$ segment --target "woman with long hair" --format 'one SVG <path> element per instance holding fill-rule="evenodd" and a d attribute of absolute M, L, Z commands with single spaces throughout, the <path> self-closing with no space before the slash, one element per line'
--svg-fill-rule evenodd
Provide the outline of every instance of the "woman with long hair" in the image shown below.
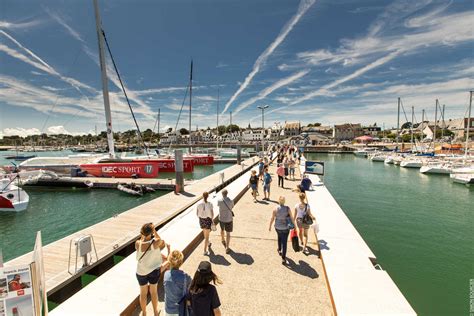
<path fill-rule="evenodd" d="M 140 232 L 141 236 L 135 243 L 137 263 L 136 275 L 140 288 L 140 306 L 142 310 L 142 315 L 146 316 L 147 295 L 150 291 L 151 300 L 155 316 L 159 315 L 158 306 L 158 293 L 157 286 L 160 276 L 163 260 L 161 250 L 167 246 L 169 251 L 169 246 L 160 237 L 157 233 L 153 223 L 148 223 L 143 225 Z"/>
<path fill-rule="evenodd" d="M 189 289 L 188 298 L 194 316 L 220 316 L 221 312 L 219 307 L 221 305 L 215 284 L 222 284 L 222 282 L 212 270 L 211 262 L 205 261 L 201 261 L 194 275 L 191 285 Z M 214 283 L 214 285 L 210 283 Z"/>
<path fill-rule="evenodd" d="M 286 257 L 288 239 L 290 228 L 290 224 L 291 222 L 294 228 L 296 226 L 293 218 L 291 215 L 291 211 L 289 207 L 285 205 L 285 197 L 281 196 L 279 198 L 279 206 L 273 211 L 271 219 L 269 226 L 269 231 L 271 231 L 272 224 L 275 222 L 274 226 L 277 233 L 278 243 L 278 252 L 282 259 L 282 264 L 287 264 Z"/>
<path fill-rule="evenodd" d="M 204 255 L 210 255 L 210 248 L 212 244 L 209 241 L 209 237 L 214 217 L 213 207 L 212 203 L 208 202 L 208 196 L 209 196 L 208 192 L 203 192 L 203 200 L 197 204 L 196 209 L 196 213 L 199 219 L 200 228 L 202 229 L 204 237 Z"/>
<path fill-rule="evenodd" d="M 306 201 L 306 194 L 302 192 L 298 194 L 300 202 L 295 205 L 294 214 L 293 218 L 296 223 L 299 230 L 299 238 L 302 243 L 303 247 L 303 253 L 307 253 L 308 230 L 310 227 L 310 225 L 304 222 L 305 216 L 309 216 L 314 222 L 315 218 L 311 212 L 310 205 Z"/>
<path fill-rule="evenodd" d="M 170 270 L 165 272 L 163 280 L 163 285 L 165 294 L 164 303 L 165 316 L 178 316 L 184 314 L 186 306 L 185 299 L 192 281 L 190 276 L 179 268 L 182 266 L 184 260 L 184 256 L 182 252 L 174 249 L 168 257 L 168 261 L 170 266 Z"/>

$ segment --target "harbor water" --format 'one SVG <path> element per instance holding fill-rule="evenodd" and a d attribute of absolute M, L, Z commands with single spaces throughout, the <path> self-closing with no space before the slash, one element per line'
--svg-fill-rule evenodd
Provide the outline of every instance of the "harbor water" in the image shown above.
<path fill-rule="evenodd" d="M 42 230 L 43 243 L 47 244 L 120 213 L 168 193 L 164 191 L 159 191 L 139 197 L 128 195 L 117 190 L 103 189 L 88 189 L 24 187 L 30 197 L 30 203 L 26 211 L 16 213 L 0 212 L 0 248 L 3 252 L 4 260 L 6 261 L 33 250 L 36 231 Z M 193 173 L 185 173 L 185 179 L 199 179 L 226 168 L 232 164 L 217 164 L 210 166 L 195 166 Z M 62 156 L 72 153 L 68 152 L 40 152 L 39 156 Z M 11 163 L 2 157 L 15 153 L 9 152 L 0 152 L 0 165 L 6 165 Z M 174 173 L 161 173 L 158 177 L 163 179 L 174 178 Z M 163 180 L 164 183 L 169 183 L 169 180 Z"/>
<path fill-rule="evenodd" d="M 454 183 L 445 175 L 426 175 L 419 173 L 419 169 L 408 169 L 356 157 L 351 154 L 341 155 L 307 154 L 308 159 L 325 161 L 324 182 L 351 221 L 375 254 L 380 265 L 386 270 L 419 315 L 467 315 L 469 311 L 469 281 L 474 278 L 474 189 Z"/>

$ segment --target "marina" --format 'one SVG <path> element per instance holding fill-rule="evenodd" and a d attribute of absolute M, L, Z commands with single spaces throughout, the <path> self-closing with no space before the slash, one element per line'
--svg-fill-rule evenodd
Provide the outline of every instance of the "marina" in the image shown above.
<path fill-rule="evenodd" d="M 474 43 L 472 7 L 461 1 L 419 3 L 391 0 L 376 5 L 369 0 L 320 3 L 316 0 L 231 2 L 213 1 L 196 4 L 191 0 L 156 2 L 141 0 L 114 2 L 99 0 L 72 3 L 5 0 L 9 11 L 0 18 L 1 57 L 0 86 L 0 316 L 62 316 L 255 315 L 410 316 L 421 315 L 460 316 L 472 311 L 474 167 L 473 67 L 470 59 Z"/>
<path fill-rule="evenodd" d="M 254 157 L 244 162 L 242 166 L 236 164 L 223 171 L 225 178 L 220 182 L 221 177 L 219 173 L 208 176 L 186 187 L 185 193 L 175 196 L 173 192 L 127 211 L 85 229 L 77 231 L 73 234 L 52 243 L 44 247 L 44 254 L 46 282 L 46 288 L 51 301 L 60 303 L 75 292 L 81 288 L 81 275 L 90 270 L 96 270 L 92 274 L 98 275 L 105 271 L 103 267 L 113 265 L 113 255 L 117 253 L 128 254 L 132 249 L 138 233 L 136 229 L 141 222 L 148 221 L 163 224 L 197 201 L 203 188 L 211 192 L 221 185 L 235 178 L 240 172 L 245 171 L 244 167 L 249 168 L 255 161 Z M 79 275 L 76 270 L 72 275 L 68 272 L 72 269 L 70 259 L 71 241 L 83 235 L 93 235 L 97 256 L 93 264 L 85 269 L 81 269 Z M 8 262 L 5 265 L 15 265 L 28 263 L 32 254 L 26 254 Z"/>

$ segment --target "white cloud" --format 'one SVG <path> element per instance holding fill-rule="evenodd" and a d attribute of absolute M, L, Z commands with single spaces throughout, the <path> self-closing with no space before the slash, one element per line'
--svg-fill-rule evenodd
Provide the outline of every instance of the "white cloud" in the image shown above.
<path fill-rule="evenodd" d="M 40 130 L 36 128 L 27 128 L 27 129 L 20 127 L 17 127 L 13 128 L 7 128 L 3 129 L 3 133 L 2 131 L 3 136 L 17 136 L 24 137 L 34 135 L 38 135 L 40 134 Z"/>
<path fill-rule="evenodd" d="M 346 76 L 336 80 L 322 87 L 315 91 L 306 94 L 292 101 L 290 104 L 294 105 L 313 98 L 317 96 L 327 95 L 330 94 L 329 90 L 343 83 L 358 77 L 363 74 L 373 69 L 382 65 L 398 56 L 400 53 L 399 51 L 395 51 L 386 56 L 382 57 L 371 63 L 365 66 Z"/>
<path fill-rule="evenodd" d="M 61 126 L 51 126 L 47 128 L 47 133 L 50 134 L 54 135 L 55 134 L 71 134 L 70 132 L 65 129 L 65 127 L 60 125 Z"/>
<path fill-rule="evenodd" d="M 14 23 L 6 21 L 0 21 L 0 28 L 4 29 L 13 30 L 21 30 L 30 29 L 42 24 L 45 21 L 41 20 L 37 19 L 38 20 L 34 20 L 26 22 Z"/>
<path fill-rule="evenodd" d="M 291 76 L 281 79 L 270 86 L 264 89 L 257 94 L 257 96 L 253 97 L 246 101 L 240 104 L 234 112 L 236 114 L 258 101 L 263 99 L 276 90 L 280 88 L 288 85 L 296 81 L 307 74 L 310 70 L 305 70 L 292 74 Z"/>
<path fill-rule="evenodd" d="M 83 43 L 85 43 L 81 35 L 75 30 L 68 25 L 63 18 L 56 13 L 48 9 L 46 9 L 46 11 L 51 18 L 53 19 L 62 26 L 63 26 L 70 35 L 77 40 Z"/>
<path fill-rule="evenodd" d="M 222 113 L 223 115 L 235 100 L 247 87 L 255 76 L 260 70 L 260 69 L 266 62 L 269 57 L 275 50 L 285 39 L 290 32 L 299 21 L 301 18 L 307 11 L 315 2 L 315 0 L 301 0 L 298 9 L 297 13 L 288 21 L 275 39 L 265 50 L 257 59 L 254 64 L 252 70 L 247 76 L 244 81 L 240 86 L 238 90 L 234 93 L 226 104 Z"/>

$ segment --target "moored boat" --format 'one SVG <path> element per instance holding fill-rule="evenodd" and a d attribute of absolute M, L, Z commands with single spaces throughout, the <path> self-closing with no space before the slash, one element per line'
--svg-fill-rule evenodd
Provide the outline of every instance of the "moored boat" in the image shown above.
<path fill-rule="evenodd" d="M 13 184 L 11 179 L 4 178 L 0 180 L 0 211 L 15 212 L 19 212 L 27 209 L 29 201 L 29 195 L 22 189 Z"/>

